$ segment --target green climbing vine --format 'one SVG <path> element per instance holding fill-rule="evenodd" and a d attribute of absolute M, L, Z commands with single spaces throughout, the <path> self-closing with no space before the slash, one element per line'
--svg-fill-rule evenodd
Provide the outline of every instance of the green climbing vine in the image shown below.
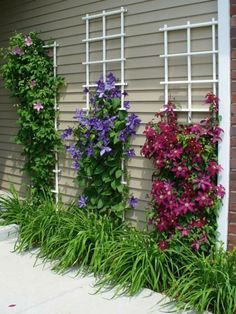
<path fill-rule="evenodd" d="M 40 39 L 36 33 L 32 32 L 25 36 L 19 32 L 10 38 L 8 48 L 2 49 L 1 53 L 4 63 L 1 67 L 1 72 L 5 87 L 11 91 L 11 95 L 17 99 L 18 103 L 17 108 L 19 129 L 15 142 L 22 145 L 22 153 L 25 157 L 25 164 L 23 169 L 29 175 L 31 182 L 31 193 L 35 195 L 39 195 L 44 191 L 49 192 L 53 186 L 54 180 L 53 170 L 55 163 L 55 152 L 62 143 L 55 129 L 54 116 L 58 114 L 54 109 L 54 103 L 55 99 L 58 95 L 58 91 L 63 82 L 62 77 L 54 77 L 52 52 L 50 48 L 46 49 L 44 41 Z"/>

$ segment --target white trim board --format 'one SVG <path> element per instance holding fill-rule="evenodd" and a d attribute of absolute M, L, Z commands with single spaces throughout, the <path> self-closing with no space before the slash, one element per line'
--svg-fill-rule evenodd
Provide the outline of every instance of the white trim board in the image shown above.
<path fill-rule="evenodd" d="M 231 56 L 230 45 L 230 0 L 218 0 L 218 47 L 219 53 L 218 70 L 219 84 L 218 86 L 219 90 L 218 94 L 220 102 L 219 109 L 219 113 L 222 117 L 221 126 L 224 131 L 222 141 L 219 145 L 218 162 L 222 165 L 223 169 L 222 173 L 218 176 L 218 183 L 224 185 L 226 192 L 223 202 L 223 205 L 219 213 L 218 224 L 219 240 L 223 242 L 224 248 L 227 248 L 228 236 L 228 222 L 230 185 L 229 187 L 230 175 L 230 132 L 231 110 L 231 93 L 230 68 L 231 64 L 230 60 Z"/>

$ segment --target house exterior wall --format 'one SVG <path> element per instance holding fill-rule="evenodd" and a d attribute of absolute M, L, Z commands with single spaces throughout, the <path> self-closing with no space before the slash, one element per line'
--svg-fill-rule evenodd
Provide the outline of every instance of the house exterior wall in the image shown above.
<path fill-rule="evenodd" d="M 236 245 L 236 0 L 230 0 L 231 8 L 231 13 L 230 11 L 231 19 L 231 94 L 232 92 L 231 101 L 231 151 L 230 170 L 231 174 L 230 175 L 230 197 L 229 220 L 229 226 L 228 243 L 229 249 Z"/>
<path fill-rule="evenodd" d="M 0 1 L 1 9 L 0 30 L 0 47 L 6 46 L 9 37 L 14 31 L 26 33 L 30 31 L 38 31 L 43 40 L 55 39 L 59 45 L 58 54 L 58 75 L 64 76 L 67 86 L 62 90 L 59 103 L 60 109 L 60 131 L 71 125 L 75 109 L 84 107 L 85 99 L 81 89 L 85 81 L 85 68 L 81 63 L 85 58 L 85 44 L 81 42 L 85 35 L 85 23 L 81 19 L 83 15 L 109 10 L 116 9 L 122 5 L 128 10 L 125 16 L 125 56 L 127 60 L 125 64 L 125 79 L 128 84 L 127 89 L 131 106 L 131 110 L 140 116 L 142 123 L 138 131 L 138 135 L 132 144 L 137 154 L 128 164 L 130 175 L 129 185 L 132 193 L 140 200 L 137 209 L 128 213 L 127 218 L 139 225 L 145 224 L 145 212 L 148 205 L 148 200 L 146 196 L 150 191 L 151 186 L 152 164 L 140 156 L 140 148 L 145 139 L 142 133 L 146 123 L 150 121 L 163 104 L 164 90 L 160 83 L 164 78 L 163 60 L 159 56 L 163 51 L 163 34 L 157 30 L 165 24 L 172 26 L 185 24 L 188 20 L 192 23 L 210 21 L 213 17 L 217 19 L 217 0 L 211 0 L 129 0 L 119 1 L 109 0 L 100 1 L 96 0 L 64 0 L 15 0 L 11 1 Z M 19 146 L 11 143 L 17 131 L 15 107 L 12 105 L 15 101 L 9 98 L 8 92 L 0 85 L 0 189 L 7 190 L 12 182 L 18 190 L 23 191 L 26 180 L 20 170 L 23 164 Z M 75 174 L 71 167 L 71 160 L 69 156 L 61 154 L 60 159 L 60 167 L 62 171 L 60 177 L 60 191 L 65 201 L 69 201 L 79 192 L 73 181 Z M 193 76 L 208 79 L 207 75 L 211 70 L 210 59 L 194 58 L 193 63 Z M 200 30 L 193 32 L 193 46 L 197 50 L 210 50 L 209 41 L 211 34 L 207 34 Z M 175 36 L 170 36 L 170 52 L 179 52 L 186 48 L 186 37 L 184 32 L 176 32 Z M 171 64 L 170 78 L 178 79 L 186 76 L 186 61 L 177 60 Z M 186 99 L 187 87 L 179 86 L 171 91 L 177 102 L 181 103 Z M 210 86 L 199 86 L 192 92 L 198 101 L 210 90 Z M 109 43 L 109 57 L 115 57 L 118 52 L 116 41 Z M 99 57 L 101 48 L 94 46 L 93 60 Z M 94 80 L 102 73 L 100 68 L 94 68 L 93 74 Z M 117 28 L 116 22 L 111 20 L 108 27 L 111 32 Z M 99 21 L 93 27 L 94 36 L 99 34 Z M 231 216 L 235 217 L 236 210 L 231 210 Z M 116 75 L 116 68 L 112 69 Z"/>

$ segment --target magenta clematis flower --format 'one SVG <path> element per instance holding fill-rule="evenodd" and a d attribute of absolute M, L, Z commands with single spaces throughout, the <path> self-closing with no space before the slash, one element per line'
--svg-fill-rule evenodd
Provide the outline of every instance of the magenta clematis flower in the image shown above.
<path fill-rule="evenodd" d="M 193 241 L 191 245 L 192 248 L 198 251 L 200 249 L 200 245 L 199 241 Z"/>
<path fill-rule="evenodd" d="M 195 227 L 199 228 L 203 227 L 206 223 L 205 219 L 200 219 L 192 221 L 189 225 L 189 227 Z"/>
<path fill-rule="evenodd" d="M 33 104 L 33 108 L 39 112 L 40 110 L 44 108 L 42 104 L 43 103 L 37 102 Z"/>
<path fill-rule="evenodd" d="M 199 240 L 199 242 L 207 242 L 207 237 L 205 233 L 204 232 Z"/>
<path fill-rule="evenodd" d="M 156 227 L 158 230 L 159 231 L 163 231 L 167 230 L 170 224 L 169 223 L 166 218 L 161 217 L 160 221 L 157 223 Z"/>
<path fill-rule="evenodd" d="M 198 195 L 195 199 L 201 207 L 208 207 L 213 205 L 213 202 L 211 198 L 206 194 L 200 191 L 199 190 Z"/>
<path fill-rule="evenodd" d="M 194 205 L 191 201 L 187 200 L 179 200 L 179 204 L 178 211 L 179 214 L 185 214 L 189 212 L 194 212 Z"/>
<path fill-rule="evenodd" d="M 189 229 L 183 229 L 181 233 L 181 237 L 184 237 L 188 235 L 190 231 Z"/>
<path fill-rule="evenodd" d="M 216 192 L 218 197 L 223 198 L 225 194 L 225 189 L 221 184 L 216 187 Z"/>
<path fill-rule="evenodd" d="M 167 241 L 163 241 L 165 240 L 161 241 L 158 243 L 158 245 L 159 249 L 164 250 L 166 250 L 168 248 L 168 244 Z"/>
<path fill-rule="evenodd" d="M 211 181 L 209 176 L 202 174 L 201 173 L 199 177 L 194 179 L 193 182 L 194 183 L 196 183 L 199 189 L 202 189 L 203 191 L 210 190 L 212 186 Z"/>
<path fill-rule="evenodd" d="M 178 163 L 174 162 L 174 168 L 173 166 L 172 170 L 175 174 L 177 178 L 178 177 L 187 178 L 188 176 L 188 169 L 185 165 Z"/>
<path fill-rule="evenodd" d="M 148 139 L 150 139 L 154 138 L 157 134 L 155 130 L 149 125 L 145 127 L 145 129 L 144 133 Z"/>
<path fill-rule="evenodd" d="M 180 158 L 183 153 L 183 148 L 181 147 L 177 148 L 176 148 L 171 151 L 169 155 L 169 158 L 173 159 L 178 158 Z"/>
<path fill-rule="evenodd" d="M 159 169 L 163 168 L 164 164 L 163 158 L 162 160 L 161 157 L 159 160 L 158 158 L 154 160 L 154 165 L 155 165 L 157 169 Z"/>
<path fill-rule="evenodd" d="M 24 41 L 26 46 L 28 46 L 28 47 L 32 45 L 33 43 L 33 39 L 32 41 L 31 37 L 27 36 Z"/>
<path fill-rule="evenodd" d="M 207 168 L 206 169 L 209 173 L 211 176 L 215 176 L 218 173 L 223 169 L 216 161 L 210 161 Z"/>
<path fill-rule="evenodd" d="M 218 97 L 211 92 L 209 92 L 205 97 L 205 103 L 208 104 L 213 104 L 218 105 L 219 99 Z"/>

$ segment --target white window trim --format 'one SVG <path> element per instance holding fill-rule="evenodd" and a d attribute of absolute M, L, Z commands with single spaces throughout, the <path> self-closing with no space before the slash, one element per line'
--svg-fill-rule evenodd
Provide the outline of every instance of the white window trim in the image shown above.
<path fill-rule="evenodd" d="M 231 59 L 230 42 L 230 0 L 218 0 L 218 41 L 219 59 L 218 63 L 219 91 L 218 93 L 220 102 L 219 109 L 219 113 L 222 117 L 221 126 L 224 131 L 222 141 L 219 145 L 218 162 L 222 165 L 223 169 L 222 173 L 218 176 L 218 183 L 224 185 L 226 192 L 223 202 L 223 205 L 219 213 L 218 224 L 219 240 L 223 242 L 224 248 L 227 248 L 228 236 L 228 226 L 229 204 L 229 200 L 230 188 L 229 184 L 230 180 L 230 134 L 231 112 L 231 91 L 230 84 L 231 86 L 230 71 L 231 64 L 230 57 Z"/>

